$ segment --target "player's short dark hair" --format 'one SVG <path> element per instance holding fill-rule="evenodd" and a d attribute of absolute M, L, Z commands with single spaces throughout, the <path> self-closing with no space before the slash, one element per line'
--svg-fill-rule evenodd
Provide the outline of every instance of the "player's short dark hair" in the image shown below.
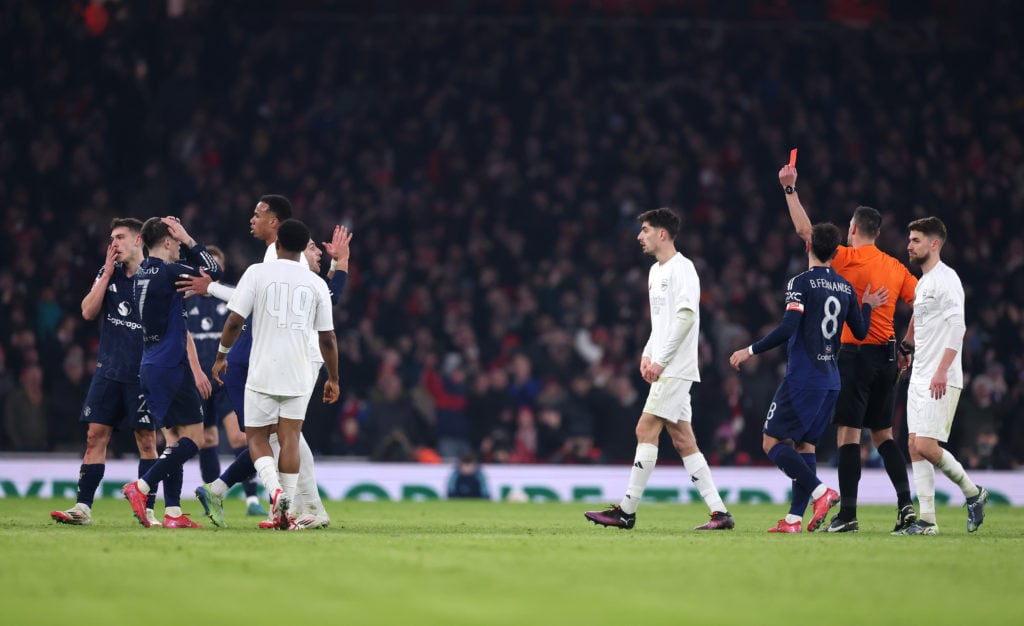
<path fill-rule="evenodd" d="M 301 221 L 294 219 L 287 219 L 281 223 L 276 234 L 283 250 L 294 253 L 303 253 L 311 238 L 309 228 Z"/>
<path fill-rule="evenodd" d="M 663 207 L 643 212 L 637 217 L 637 221 L 649 223 L 652 227 L 659 228 L 664 228 L 668 233 L 670 238 L 674 240 L 679 231 L 681 223 L 681 219 L 677 213 L 671 209 Z"/>
<path fill-rule="evenodd" d="M 151 217 L 142 225 L 141 232 L 142 240 L 146 248 L 153 249 L 165 238 L 170 236 L 170 232 L 168 226 L 162 222 L 161 217 Z"/>
<path fill-rule="evenodd" d="M 144 223 L 138 219 L 130 217 L 125 218 L 115 218 L 110 222 L 110 231 L 120 227 L 125 227 L 135 233 L 140 233 Z"/>
<path fill-rule="evenodd" d="M 881 214 L 874 208 L 867 206 L 858 206 L 855 210 L 853 216 L 853 220 L 861 234 L 865 237 L 873 239 L 877 237 L 880 231 L 881 221 Z"/>
<path fill-rule="evenodd" d="M 811 240 L 811 250 L 815 257 L 822 262 L 829 262 L 834 257 L 842 238 L 842 234 L 839 228 L 835 225 L 831 223 L 821 223 L 813 226 Z"/>
<path fill-rule="evenodd" d="M 281 222 L 291 218 L 293 213 L 290 201 L 283 195 L 272 194 L 262 196 L 258 202 L 268 204 L 268 211 L 272 212 L 277 218 Z"/>
<path fill-rule="evenodd" d="M 943 222 L 939 218 L 932 216 L 915 220 L 909 223 L 908 228 L 911 231 L 916 231 L 930 237 L 937 238 L 944 243 L 947 237 L 947 230 Z"/>

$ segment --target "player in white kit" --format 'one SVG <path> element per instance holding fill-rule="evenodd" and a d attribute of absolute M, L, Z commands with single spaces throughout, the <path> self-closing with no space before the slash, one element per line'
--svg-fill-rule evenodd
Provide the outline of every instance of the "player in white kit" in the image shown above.
<path fill-rule="evenodd" d="M 648 283 L 651 313 L 652 331 L 641 358 L 640 373 L 652 387 L 636 428 L 638 444 L 626 494 L 620 503 L 606 510 L 585 512 L 585 517 L 596 524 L 627 529 L 634 528 L 637 509 L 658 456 L 658 442 L 662 429 L 667 429 L 688 473 L 711 512 L 711 519 L 694 530 L 729 530 L 735 525 L 716 488 L 704 455 L 699 450 L 691 424 L 692 414 L 690 391 L 692 384 L 699 381 L 698 352 L 700 284 L 693 262 L 677 251 L 674 242 L 680 226 L 680 218 L 670 209 L 660 208 L 642 213 L 638 218 L 642 225 L 638 240 L 646 253 L 657 258 L 650 270 Z"/>
<path fill-rule="evenodd" d="M 273 514 L 279 528 L 286 529 L 294 524 L 289 512 L 297 487 L 299 468 L 299 438 L 313 384 L 309 358 L 309 333 L 318 332 L 320 349 L 328 371 L 328 379 L 324 387 L 324 402 L 333 404 L 338 398 L 338 359 L 330 298 L 326 284 L 299 261 L 310 238 L 308 229 L 299 221 L 289 219 L 280 224 L 276 244 L 277 260 L 251 266 L 243 275 L 228 305 L 232 312 L 222 333 L 222 344 L 213 372 L 217 381 L 226 364 L 225 356 L 237 338 L 247 316 L 251 313 L 253 342 L 245 394 L 246 423 L 251 455 L 257 472 L 271 496 Z M 280 447 L 280 460 L 275 463 L 269 437 L 275 423 Z"/>
<path fill-rule="evenodd" d="M 938 535 L 935 505 L 935 467 L 960 487 L 967 501 L 967 532 L 975 532 L 983 521 L 988 492 L 971 481 L 960 462 L 938 442 L 947 442 L 963 384 L 962 349 L 966 328 L 964 291 L 958 273 L 940 260 L 940 253 L 947 236 L 946 228 L 939 218 L 927 217 L 910 222 L 908 247 L 909 261 L 923 271 L 915 292 L 913 321 L 902 344 L 905 351 L 913 352 L 913 369 L 908 390 L 907 419 L 912 468 L 920 509 L 917 522 L 892 534 L 901 535 Z"/>

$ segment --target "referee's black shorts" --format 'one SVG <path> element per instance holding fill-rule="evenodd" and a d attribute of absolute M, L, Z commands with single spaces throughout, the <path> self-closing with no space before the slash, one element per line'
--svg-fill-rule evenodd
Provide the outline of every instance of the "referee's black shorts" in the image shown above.
<path fill-rule="evenodd" d="M 838 364 L 841 380 L 841 389 L 837 400 L 833 421 L 837 425 L 855 428 L 868 428 L 875 431 L 892 427 L 896 396 L 896 382 L 898 367 L 890 344 L 843 344 L 839 353 Z"/>

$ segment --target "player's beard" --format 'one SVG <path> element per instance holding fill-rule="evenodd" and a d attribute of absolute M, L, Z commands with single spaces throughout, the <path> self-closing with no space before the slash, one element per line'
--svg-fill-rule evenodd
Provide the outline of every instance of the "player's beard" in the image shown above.
<path fill-rule="evenodd" d="M 910 264 L 916 267 L 920 267 L 927 263 L 930 259 L 932 252 L 930 250 L 921 256 L 910 256 L 909 259 Z"/>

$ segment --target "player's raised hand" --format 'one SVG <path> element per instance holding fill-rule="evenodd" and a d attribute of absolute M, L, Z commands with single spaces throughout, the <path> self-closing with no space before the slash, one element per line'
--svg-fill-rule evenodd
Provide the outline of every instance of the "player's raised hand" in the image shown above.
<path fill-rule="evenodd" d="M 175 283 L 178 292 L 184 293 L 186 299 L 196 295 L 204 295 L 208 293 L 208 287 L 214 281 L 204 270 L 200 268 L 200 276 L 194 276 L 183 273 Z"/>
<path fill-rule="evenodd" d="M 340 390 L 338 381 L 327 380 L 324 385 L 323 398 L 323 402 L 326 404 L 334 404 L 339 398 L 340 394 Z"/>
<path fill-rule="evenodd" d="M 336 225 L 333 233 L 331 242 L 322 242 L 326 252 L 339 265 L 343 265 L 347 266 L 350 254 L 350 249 L 349 245 L 353 235 L 346 226 Z"/>
<path fill-rule="evenodd" d="M 779 176 L 780 185 L 785 188 L 787 186 L 795 186 L 798 174 L 795 166 L 787 164 L 780 169 L 778 176 Z"/>
<path fill-rule="evenodd" d="M 879 287 L 879 289 L 872 293 L 870 284 L 867 284 L 862 298 L 862 303 L 867 304 L 874 309 L 879 307 L 887 303 L 889 299 L 889 291 L 885 286 Z"/>
<path fill-rule="evenodd" d="M 190 248 L 194 247 L 196 242 L 190 236 L 178 218 L 171 216 L 161 218 L 161 222 L 167 226 L 170 236 L 177 241 L 184 244 Z"/>
<path fill-rule="evenodd" d="M 748 348 L 741 348 L 743 349 L 736 350 L 730 357 L 729 361 L 734 369 L 739 370 L 741 364 L 747 361 L 751 356 Z"/>
<path fill-rule="evenodd" d="M 222 373 L 226 372 L 227 368 L 227 364 L 226 360 L 222 354 L 218 353 L 212 368 L 211 372 L 213 379 L 218 385 L 223 386 L 224 383 L 221 377 Z"/>

